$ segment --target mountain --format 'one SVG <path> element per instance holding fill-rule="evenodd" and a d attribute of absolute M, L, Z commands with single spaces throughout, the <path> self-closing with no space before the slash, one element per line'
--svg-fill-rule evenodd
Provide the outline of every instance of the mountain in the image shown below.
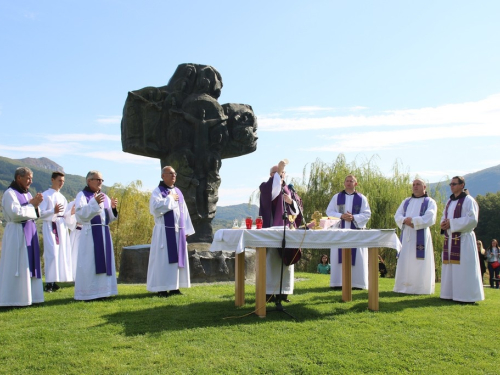
<path fill-rule="evenodd" d="M 33 159 L 35 158 L 13 159 L 4 157 L 0 157 L 0 191 L 5 191 L 9 186 L 13 180 L 15 171 L 18 167 L 27 166 L 32 170 L 34 175 L 33 182 L 30 188 L 31 193 L 42 192 L 48 189 L 51 185 L 51 176 L 53 171 L 60 171 L 64 169 L 61 166 L 47 158 Z M 86 184 L 85 177 L 69 174 L 65 174 L 65 184 L 61 192 L 69 201 L 73 200 Z M 103 186 L 103 190 L 107 189 Z"/>
<path fill-rule="evenodd" d="M 64 171 L 63 167 L 49 159 L 44 157 L 40 158 L 34 158 L 26 157 L 28 158 L 20 159 L 11 159 L 17 161 L 18 161 L 24 166 L 32 167 L 40 169 L 46 169 L 52 172 L 55 171 L 59 171 L 64 172 Z"/>
<path fill-rule="evenodd" d="M 248 216 L 255 218 L 258 214 L 259 208 L 255 205 L 248 206 L 250 205 L 243 203 L 242 204 L 227 206 L 221 206 L 217 207 L 216 216 L 215 214 L 214 220 L 232 221 L 231 224 L 236 218 L 240 221 Z"/>
<path fill-rule="evenodd" d="M 487 193 L 495 193 L 500 191 L 500 165 L 495 166 L 472 173 L 464 175 L 465 181 L 465 187 L 473 197 L 480 195 L 484 196 Z M 445 181 L 441 183 L 431 183 L 429 189 L 434 191 L 438 185 L 442 194 L 447 198 L 451 193 L 448 185 L 449 181 Z M 451 179 L 454 176 L 450 176 Z"/>

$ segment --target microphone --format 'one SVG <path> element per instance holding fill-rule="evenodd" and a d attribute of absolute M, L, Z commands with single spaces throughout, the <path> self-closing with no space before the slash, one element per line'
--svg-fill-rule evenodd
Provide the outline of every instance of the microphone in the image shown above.
<path fill-rule="evenodd" d="M 294 191 L 294 186 L 291 182 L 289 185 L 288 183 L 288 189 L 292 192 L 296 193 L 295 189 Z"/>

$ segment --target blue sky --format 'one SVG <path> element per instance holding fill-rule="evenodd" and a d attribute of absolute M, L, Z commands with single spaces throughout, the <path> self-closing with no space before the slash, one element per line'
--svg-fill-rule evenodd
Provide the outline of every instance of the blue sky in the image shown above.
<path fill-rule="evenodd" d="M 417 174 L 430 182 L 442 181 L 448 176 L 469 173 L 500 164 L 500 40 L 500 1 L 438 1 L 253 1 L 248 3 L 229 1 L 14 1 L 0 0 L 0 155 L 12 158 L 47 157 L 62 165 L 67 173 L 85 175 L 91 169 L 101 170 L 108 185 L 141 180 L 145 189 L 153 189 L 159 181 L 160 169 L 158 160 L 121 152 L 120 121 L 127 92 L 149 86 L 165 86 L 179 63 L 209 64 L 220 72 L 224 83 L 219 103 L 243 103 L 252 105 L 259 123 L 257 152 L 242 157 L 222 160 L 219 206 L 243 203 L 268 175 L 269 168 L 283 158 L 289 158 L 288 177 L 301 177 L 304 166 L 317 158 L 330 163 L 341 153 L 358 163 L 371 159 L 388 176 L 396 160 L 413 176 Z"/>

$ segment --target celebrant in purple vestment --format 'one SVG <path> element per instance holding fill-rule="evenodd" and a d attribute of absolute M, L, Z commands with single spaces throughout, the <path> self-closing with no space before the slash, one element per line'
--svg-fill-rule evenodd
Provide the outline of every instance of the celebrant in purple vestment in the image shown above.
<path fill-rule="evenodd" d="M 260 186 L 260 201 L 259 214 L 263 220 L 263 228 L 267 228 L 274 227 L 282 229 L 284 225 L 283 214 L 284 208 L 288 215 L 297 215 L 300 213 L 296 202 L 291 198 L 291 194 L 285 182 L 285 170 L 286 162 L 281 160 L 277 166 L 273 166 L 270 170 L 270 177 L 267 182 L 263 182 Z M 278 249 L 268 247 L 266 257 L 266 291 L 268 302 L 277 295 L 281 294 L 280 298 L 282 301 L 289 302 L 288 295 L 293 294 L 294 280 L 294 265 L 283 265 L 283 272 L 282 289 L 280 294 L 280 283 L 282 258 L 280 257 Z M 286 219 L 284 224 L 288 225 L 288 219 Z"/>
<path fill-rule="evenodd" d="M 395 222 L 401 230 L 401 237 L 402 249 L 398 257 L 396 270 L 394 292 L 409 294 L 433 294 L 435 289 L 435 271 L 434 254 L 430 227 L 435 224 L 437 213 L 437 206 L 435 201 L 429 197 L 426 191 L 426 185 L 424 181 L 420 179 L 414 179 L 412 186 L 412 196 L 402 201 L 395 215 Z"/>
<path fill-rule="evenodd" d="M 344 181 L 344 190 L 339 193 L 334 195 L 327 208 L 326 213 L 328 217 L 336 217 L 340 219 L 341 228 L 352 229 L 364 229 L 371 216 L 371 211 L 366 197 L 356 190 L 357 180 L 354 175 L 347 175 Z M 337 289 L 341 289 L 342 285 L 342 261 L 350 261 L 352 265 L 352 287 L 359 289 L 368 289 L 368 248 L 352 248 L 351 251 L 352 256 L 350 260 L 342 260 L 342 249 L 332 248 L 330 254 L 331 266 L 330 287 Z"/>
<path fill-rule="evenodd" d="M 454 176 L 449 184 L 452 193 L 446 204 L 441 220 L 441 230 L 444 237 L 444 243 L 442 255 L 441 289 L 440 298 L 463 302 L 471 303 L 484 300 L 484 293 L 479 261 L 474 230 L 478 222 L 479 207 L 474 199 L 465 188 L 465 179 L 461 176 Z"/>
<path fill-rule="evenodd" d="M 33 172 L 28 167 L 21 167 L 16 169 L 13 182 L 3 194 L 2 203 L 4 220 L 6 224 L 2 240 L 2 248 L 0 260 L 0 306 L 26 306 L 36 303 L 44 303 L 43 284 L 41 274 L 40 251 L 36 226 L 34 221 L 39 215 L 38 208 L 43 200 L 43 194 L 37 193 L 34 198 L 28 190 L 32 182 Z"/>
<path fill-rule="evenodd" d="M 150 212 L 155 221 L 151 243 L 147 277 L 147 291 L 156 292 L 159 297 L 166 297 L 177 294 L 182 294 L 178 288 L 187 288 L 191 287 L 186 237 L 195 233 L 186 204 L 181 191 L 175 185 L 177 174 L 171 166 L 167 166 L 162 169 L 160 185 L 152 191 L 150 202 Z"/>
<path fill-rule="evenodd" d="M 91 300 L 100 299 L 118 294 L 115 266 L 114 253 L 109 224 L 118 218 L 117 199 L 110 198 L 100 190 L 104 181 L 102 175 L 99 171 L 89 171 L 86 178 L 87 186 L 77 196 L 75 200 L 75 215 L 77 222 L 82 224 L 82 228 L 78 240 L 78 256 L 75 279 L 75 292 L 74 299 L 79 300 Z"/>

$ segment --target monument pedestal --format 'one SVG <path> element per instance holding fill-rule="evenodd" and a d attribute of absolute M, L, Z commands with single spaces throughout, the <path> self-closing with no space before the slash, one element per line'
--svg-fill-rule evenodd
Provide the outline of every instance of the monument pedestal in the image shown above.
<path fill-rule="evenodd" d="M 222 251 L 214 252 L 210 252 L 210 243 L 190 243 L 188 246 L 188 257 L 189 261 L 191 282 L 196 283 L 210 282 L 231 281 L 235 281 L 235 252 Z M 150 244 L 144 244 L 125 247 L 122 249 L 118 282 L 127 284 L 138 284 L 147 282 L 147 273 L 149 260 Z M 247 282 L 253 282 L 255 279 L 255 252 L 249 251 L 245 253 L 245 278 Z"/>

